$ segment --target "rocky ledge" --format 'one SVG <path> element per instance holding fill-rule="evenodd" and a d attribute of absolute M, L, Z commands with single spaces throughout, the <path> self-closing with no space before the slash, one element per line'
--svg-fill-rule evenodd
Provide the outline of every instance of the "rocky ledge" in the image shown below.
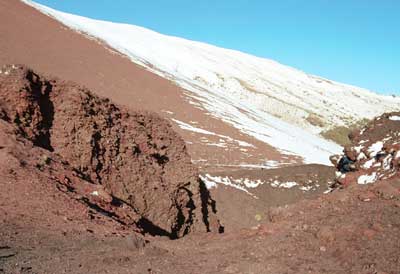
<path fill-rule="evenodd" d="M 3 143 L 2 148 L 5 159 L 12 159 L 18 162 L 15 167 L 6 165 L 21 174 L 29 168 L 32 176 L 36 175 L 58 185 L 58 189 L 84 204 L 121 223 L 128 225 L 130 229 L 143 233 L 179 238 L 189 233 L 199 231 L 220 231 L 221 227 L 215 215 L 215 202 L 211 199 L 208 191 L 199 178 L 197 170 L 192 164 L 183 140 L 172 128 L 168 122 L 154 113 L 142 111 L 131 111 L 114 104 L 107 99 L 96 96 L 85 88 L 72 83 L 49 77 L 44 77 L 23 66 L 7 65 L 0 70 L 0 119 Z"/>

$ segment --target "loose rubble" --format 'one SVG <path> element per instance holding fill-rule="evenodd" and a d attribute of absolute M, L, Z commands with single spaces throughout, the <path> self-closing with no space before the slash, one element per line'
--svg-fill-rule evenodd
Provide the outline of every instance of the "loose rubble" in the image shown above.
<path fill-rule="evenodd" d="M 394 177 L 399 177 L 400 173 L 400 123 L 400 112 L 394 112 L 385 114 L 376 118 L 363 128 L 350 133 L 351 145 L 345 147 L 343 155 L 335 155 L 330 158 L 331 162 L 336 166 L 337 170 L 336 182 L 338 185 L 345 186 L 356 183 L 360 185 L 374 183 L 380 180 L 385 180 Z"/>

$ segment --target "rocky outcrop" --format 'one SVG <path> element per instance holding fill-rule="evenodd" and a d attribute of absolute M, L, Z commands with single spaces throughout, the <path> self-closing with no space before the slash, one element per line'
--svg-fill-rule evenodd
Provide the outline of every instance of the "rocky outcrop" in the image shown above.
<path fill-rule="evenodd" d="M 346 147 L 343 155 L 336 155 L 331 157 L 331 161 L 338 168 L 337 177 L 337 183 L 346 186 L 353 183 L 364 184 L 374 183 L 374 182 L 400 176 L 400 112 L 394 112 L 385 114 L 376 118 L 360 130 L 356 130 L 349 135 L 352 144 Z"/>
<path fill-rule="evenodd" d="M 59 157 L 72 168 L 80 181 L 75 183 L 74 189 L 91 189 L 90 193 L 106 202 L 130 207 L 135 218 L 134 222 L 138 228 L 147 233 L 177 238 L 194 231 L 218 231 L 219 225 L 214 213 L 213 203 L 206 188 L 200 183 L 197 169 L 192 165 L 183 140 L 172 129 L 169 123 L 155 114 L 142 111 L 130 111 L 114 104 L 107 99 L 97 97 L 86 89 L 75 84 L 55 79 L 47 79 L 22 66 L 9 65 L 2 68 L 0 74 L 0 118 L 13 126 L 17 135 L 29 140 L 36 146 L 46 150 Z M 86 187 L 81 187 L 81 181 L 85 182 Z"/>

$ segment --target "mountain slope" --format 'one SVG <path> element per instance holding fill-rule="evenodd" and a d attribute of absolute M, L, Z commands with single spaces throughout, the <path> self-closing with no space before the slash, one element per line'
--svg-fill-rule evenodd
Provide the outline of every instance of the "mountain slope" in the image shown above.
<path fill-rule="evenodd" d="M 300 156 L 306 163 L 328 163 L 328 156 L 341 150 L 338 146 L 315 135 L 322 130 L 335 125 L 341 125 L 366 117 L 370 118 L 384 111 L 398 108 L 400 99 L 379 96 L 368 91 L 318 78 L 268 60 L 255 57 L 235 51 L 222 49 L 201 43 L 163 35 L 135 26 L 98 21 L 56 11 L 29 1 L 24 1 L 73 29 L 97 39 L 130 58 L 134 62 L 163 77 L 173 81 L 186 90 L 182 91 L 189 104 L 234 127 L 247 137 L 254 137 L 259 143 L 247 142 L 216 132 L 205 123 L 198 123 L 198 119 L 180 120 L 175 113 L 168 112 L 175 123 L 190 136 L 194 131 L 197 138 L 203 139 L 206 146 L 219 148 L 226 153 L 233 148 L 231 142 L 236 144 L 235 149 L 242 151 L 242 160 L 253 156 L 252 150 L 259 150 L 260 143 L 265 143 L 279 149 L 280 153 L 290 155 L 285 158 L 275 159 L 266 155 L 263 162 L 259 157 L 258 163 L 266 164 L 266 160 L 271 159 L 283 163 L 299 162 L 292 157 Z M 320 119 L 323 128 L 314 127 L 309 123 L 310 117 Z M 200 162 L 206 159 L 194 156 L 195 160 Z M 192 146 L 193 140 L 187 143 Z M 230 163 L 226 159 L 224 164 Z"/>
<path fill-rule="evenodd" d="M 114 51 L 96 40 L 78 33 L 64 26 L 58 21 L 19 1 L 11 0 L 0 1 L 0 31 L 1 35 L 0 44 L 0 64 L 26 64 L 38 71 L 75 82 L 88 88 L 100 96 L 109 98 L 115 102 L 134 110 L 141 109 L 153 111 L 170 120 L 173 127 L 185 140 L 193 162 L 201 168 L 215 168 L 219 169 L 236 168 L 240 165 L 252 165 L 275 166 L 279 163 L 295 164 L 301 162 L 299 157 L 288 156 L 278 152 L 275 148 L 248 135 L 220 120 L 211 116 L 206 110 L 200 109 L 189 103 L 192 99 L 187 96 L 189 92 L 179 87 L 171 81 L 163 78 L 130 61 L 127 57 Z M 181 128 L 173 119 L 190 124 L 191 131 Z M 253 145 L 244 147 L 247 143 Z"/>

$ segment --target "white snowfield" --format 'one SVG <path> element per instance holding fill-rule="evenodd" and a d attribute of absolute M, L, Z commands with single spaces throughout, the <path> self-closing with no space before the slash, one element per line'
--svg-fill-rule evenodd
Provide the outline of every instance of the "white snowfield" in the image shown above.
<path fill-rule="evenodd" d="M 400 116 L 393 116 L 389 117 L 390 120 L 395 121 L 400 121 Z"/>
<path fill-rule="evenodd" d="M 186 95 L 201 102 L 201 107 L 213 115 L 245 133 L 271 145 L 284 153 L 301 156 L 306 163 L 316 163 L 329 164 L 328 156 L 339 153 L 342 148 L 334 143 L 325 140 L 318 135 L 323 130 L 338 125 L 345 125 L 363 118 L 371 118 L 387 111 L 400 110 L 400 98 L 378 95 L 367 90 L 323 79 L 283 65 L 271 60 L 260 58 L 234 50 L 225 49 L 202 43 L 165 35 L 137 26 L 96 20 L 60 12 L 28 0 L 20 0 L 52 17 L 74 30 L 99 40 L 128 57 L 134 62 L 163 77 L 171 80 L 190 92 Z"/>

